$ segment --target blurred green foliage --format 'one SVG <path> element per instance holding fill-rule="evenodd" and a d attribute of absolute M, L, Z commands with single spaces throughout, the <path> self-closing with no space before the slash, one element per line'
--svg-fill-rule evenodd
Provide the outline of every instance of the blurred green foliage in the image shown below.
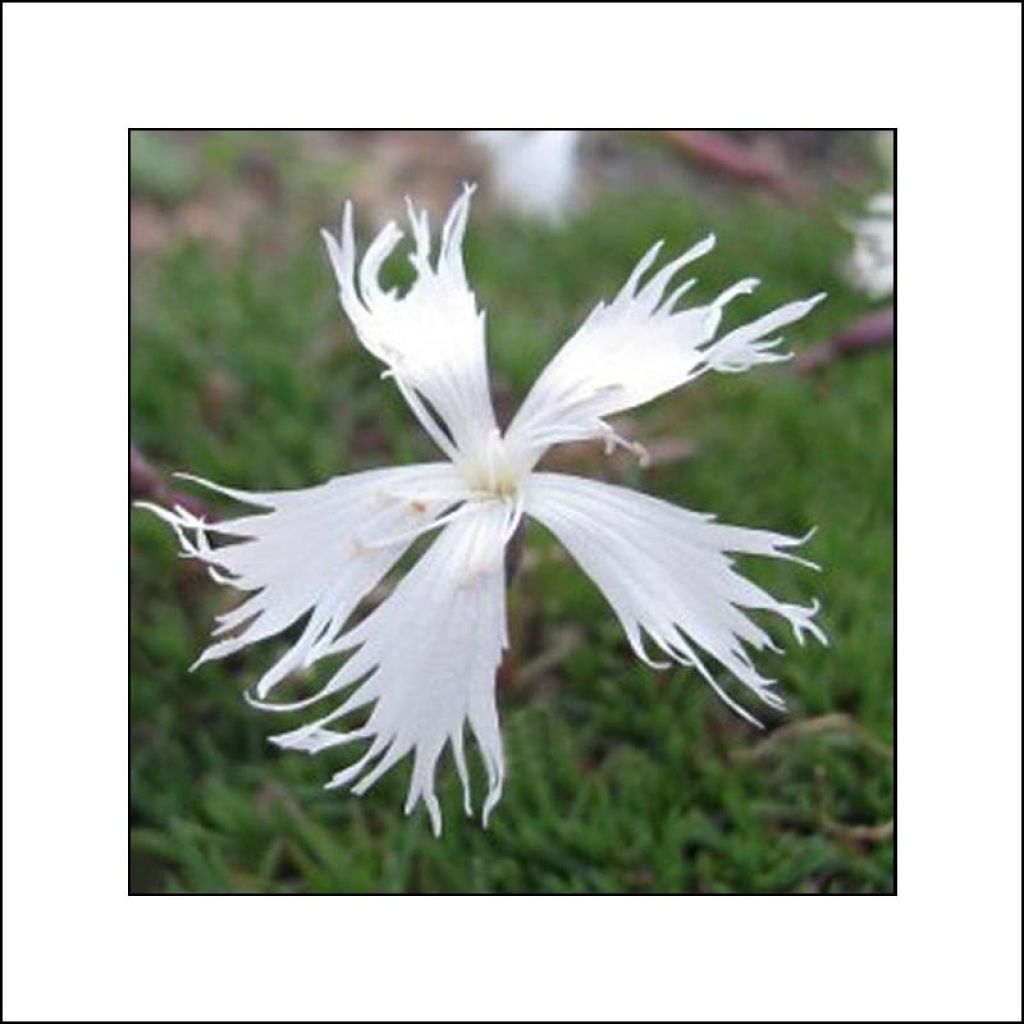
<path fill-rule="evenodd" d="M 192 151 L 150 132 L 132 132 L 130 139 L 130 184 L 133 195 L 146 197 L 165 204 L 172 204 L 184 198 L 195 189 L 198 183 L 198 171 L 197 162 Z"/>
<path fill-rule="evenodd" d="M 530 527 L 529 558 L 510 595 L 512 650 L 498 695 L 509 766 L 505 795 L 487 831 L 462 816 L 457 780 L 447 758 L 438 773 L 446 830 L 436 841 L 422 812 L 402 817 L 406 769 L 395 770 L 362 799 L 321 789 L 342 758 L 277 752 L 265 738 L 293 723 L 248 709 L 240 693 L 282 642 L 187 673 L 227 595 L 178 557 L 171 533 L 144 512 L 131 516 L 131 803 L 133 892 L 889 892 L 893 885 L 891 740 L 893 713 L 893 371 L 891 351 L 833 364 L 812 380 L 786 366 L 706 378 L 636 414 L 640 437 L 684 436 L 697 444 L 696 458 L 626 473 L 627 483 L 727 521 L 797 533 L 820 527 L 806 553 L 825 567 L 822 576 L 789 564 L 745 564 L 748 573 L 794 601 L 820 596 L 831 648 L 799 648 L 780 633 L 788 654 L 765 659 L 790 703 L 789 716 L 769 717 L 770 739 L 737 720 L 689 670 L 658 674 L 636 662 L 601 595 L 540 528 Z M 312 168 L 277 138 L 235 132 L 185 144 L 150 136 L 131 148 L 134 195 L 167 203 L 228 188 L 251 172 L 254 146 L 276 180 L 272 201 L 246 221 L 235 249 L 174 236 L 133 261 L 131 399 L 133 441 L 156 463 L 246 488 L 299 487 L 368 466 L 434 457 L 400 398 L 342 321 L 329 268 L 315 240 L 315 227 L 334 221 L 349 172 L 344 161 Z M 679 193 L 605 197 L 560 229 L 519 223 L 483 211 L 472 219 L 465 260 L 480 302 L 487 309 L 491 365 L 499 390 L 518 401 L 544 363 L 595 302 L 614 293 L 651 240 L 664 236 L 670 252 L 715 229 L 720 245 L 696 270 L 705 297 L 746 274 L 763 278 L 763 289 L 731 311 L 746 319 L 792 298 L 827 290 L 830 300 L 788 333 L 795 349 L 827 338 L 866 309 L 837 277 L 847 240 L 832 208 L 799 209 L 744 192 L 709 197 Z"/>

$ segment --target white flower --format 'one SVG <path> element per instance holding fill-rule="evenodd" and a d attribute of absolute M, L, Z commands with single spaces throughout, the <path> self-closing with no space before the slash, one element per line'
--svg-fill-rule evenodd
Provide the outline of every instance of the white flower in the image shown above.
<path fill-rule="evenodd" d="M 868 215 L 852 222 L 849 227 L 854 234 L 854 242 L 848 265 L 848 278 L 853 285 L 872 298 L 880 299 L 892 294 L 894 283 L 894 203 L 892 194 L 879 194 L 872 198 L 867 205 Z"/>
<path fill-rule="evenodd" d="M 669 290 L 680 268 L 712 249 L 710 237 L 651 274 L 661 243 L 644 256 L 612 303 L 599 305 L 545 369 L 504 435 L 496 424 L 488 386 L 483 319 L 465 277 L 461 250 L 472 189 L 466 188 L 443 225 L 439 249 L 433 252 L 427 216 L 409 204 L 416 280 L 405 294 L 382 289 L 377 274 L 402 235 L 392 222 L 380 232 L 357 267 L 351 204 L 346 206 L 339 239 L 324 233 L 344 309 L 364 346 L 379 359 L 446 460 L 428 464 L 367 471 L 299 491 L 246 492 L 193 480 L 263 511 L 216 523 L 205 522 L 178 505 L 173 511 L 148 506 L 174 528 L 185 554 L 206 563 L 214 579 L 249 596 L 218 620 L 214 640 L 196 663 L 226 656 L 305 619 L 301 635 L 256 684 L 252 705 L 293 712 L 338 694 L 338 703 L 318 719 L 273 739 L 281 747 L 312 753 L 361 741 L 369 746 L 327 784 L 362 793 L 408 753 L 414 756 L 406 812 L 423 800 L 438 834 L 442 818 L 433 787 L 436 764 L 448 744 L 464 789 L 466 812 L 472 809 L 463 742 L 466 723 L 479 745 L 488 782 L 483 824 L 502 792 L 504 765 L 495 699 L 495 673 L 507 644 L 504 551 L 524 514 L 537 518 L 563 543 L 606 595 L 638 657 L 656 667 L 691 665 L 742 716 L 754 718 L 723 691 L 708 661 L 714 659 L 761 700 L 778 709 L 784 702 L 752 662 L 749 650 L 778 649 L 746 610 L 770 611 L 786 620 L 801 643 L 806 632 L 826 642 L 813 617 L 818 607 L 782 603 L 735 571 L 730 553 L 790 559 L 800 541 L 777 533 L 730 526 L 627 489 L 534 468 L 546 449 L 559 442 L 589 438 L 626 445 L 605 419 L 715 370 L 729 373 L 784 359 L 774 332 L 804 316 L 823 296 L 795 302 L 716 338 L 724 305 L 757 285 L 743 279 L 707 305 L 676 308 L 691 281 Z M 288 705 L 265 702 L 283 679 L 322 658 L 348 655 L 316 695 Z M 354 625 L 353 613 L 419 536 L 435 529 L 438 537 L 384 601 Z"/>
<path fill-rule="evenodd" d="M 472 138 L 487 150 L 490 160 L 490 183 L 498 201 L 517 213 L 556 222 L 564 217 L 575 197 L 579 172 L 578 148 L 580 133 L 575 130 L 488 130 L 472 132 Z"/>

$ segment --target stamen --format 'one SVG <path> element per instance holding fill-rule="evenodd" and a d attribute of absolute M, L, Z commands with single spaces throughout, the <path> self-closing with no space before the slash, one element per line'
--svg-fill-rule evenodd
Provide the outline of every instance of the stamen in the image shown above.
<path fill-rule="evenodd" d="M 605 446 L 605 455 L 609 457 L 617 446 L 631 452 L 636 457 L 641 468 L 648 468 L 651 461 L 649 452 L 641 443 L 629 440 L 623 437 L 607 424 L 603 424 L 602 434 Z"/>

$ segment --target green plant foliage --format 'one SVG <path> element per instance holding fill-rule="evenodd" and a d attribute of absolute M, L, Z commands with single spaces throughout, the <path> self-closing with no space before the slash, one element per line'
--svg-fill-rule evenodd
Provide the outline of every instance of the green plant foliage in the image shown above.
<path fill-rule="evenodd" d="M 693 459 L 625 470 L 629 484 L 729 522 L 799 533 L 819 527 L 806 551 L 825 568 L 821 576 L 789 564 L 746 565 L 749 574 L 796 601 L 819 595 L 832 647 L 799 648 L 780 633 L 788 655 L 768 659 L 791 708 L 762 734 L 736 719 L 690 670 L 658 674 L 637 663 L 598 592 L 541 528 L 530 527 L 527 559 L 509 598 L 513 649 L 498 692 L 509 766 L 506 791 L 487 831 L 461 815 L 457 781 L 448 761 L 438 774 L 446 831 L 435 841 L 423 813 L 402 817 L 405 772 L 397 769 L 362 800 L 321 788 L 341 758 L 278 752 L 265 739 L 290 723 L 248 709 L 240 695 L 275 645 L 187 673 L 227 595 L 179 559 L 170 532 L 145 513 L 131 515 L 131 747 L 132 889 L 161 892 L 491 892 L 495 893 L 798 892 L 889 892 L 893 885 L 891 740 L 893 716 L 893 369 L 891 351 L 833 364 L 811 379 L 786 366 L 708 377 L 636 414 L 638 437 L 685 437 L 697 446 Z M 335 220 L 346 168 L 312 170 L 272 150 L 288 202 L 245 225 L 236 250 L 182 237 L 136 258 L 133 270 L 131 391 L 132 439 L 154 463 L 247 488 L 292 488 L 365 467 L 433 457 L 409 412 L 343 322 L 314 228 Z M 606 197 L 560 228 L 524 225 L 483 212 L 472 220 L 465 258 L 481 304 L 488 310 L 491 368 L 500 388 L 516 399 L 595 302 L 614 293 L 652 239 L 679 250 L 713 228 L 720 246 L 698 266 L 700 296 L 752 274 L 766 283 L 734 313 L 747 318 L 792 298 L 828 290 L 831 298 L 788 334 L 795 350 L 828 337 L 867 309 L 837 274 L 847 240 L 832 208 L 807 211 L 747 193 L 709 198 L 681 193 Z M 144 134 L 132 147 L 132 183 L 164 200 L 179 198 L 202 181 L 229 188 L 245 138 L 224 137 L 186 151 Z"/>

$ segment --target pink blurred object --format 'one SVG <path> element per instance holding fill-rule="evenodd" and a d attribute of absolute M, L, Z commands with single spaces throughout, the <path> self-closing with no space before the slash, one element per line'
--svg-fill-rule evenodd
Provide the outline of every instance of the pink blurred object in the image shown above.
<path fill-rule="evenodd" d="M 781 167 L 774 163 L 770 163 L 747 147 L 717 132 L 697 130 L 664 130 L 663 134 L 679 148 L 699 162 L 712 168 L 749 182 L 759 184 L 776 183 L 780 176 Z"/>
<path fill-rule="evenodd" d="M 170 487 L 163 476 L 134 446 L 130 446 L 129 457 L 129 471 L 130 497 L 134 499 L 148 499 L 165 506 L 180 505 L 197 516 L 209 515 L 209 507 L 201 500 L 175 491 Z"/>
<path fill-rule="evenodd" d="M 837 335 L 829 342 L 809 348 L 796 359 L 796 366 L 802 373 L 812 372 L 838 359 L 856 355 L 892 344 L 894 337 L 894 308 L 888 307 L 863 316 Z"/>

